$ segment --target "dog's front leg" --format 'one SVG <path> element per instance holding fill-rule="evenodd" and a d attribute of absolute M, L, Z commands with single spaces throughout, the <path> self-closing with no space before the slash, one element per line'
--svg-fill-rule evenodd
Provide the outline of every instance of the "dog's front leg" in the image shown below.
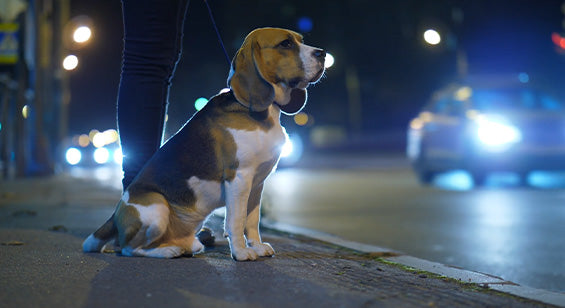
<path fill-rule="evenodd" d="M 270 244 L 262 242 L 259 231 L 260 211 L 260 205 L 262 192 L 263 188 L 263 184 L 261 184 L 256 187 L 252 189 L 247 207 L 248 212 L 245 230 L 248 245 L 256 251 L 259 256 L 271 256 L 275 254 L 274 250 Z"/>
<path fill-rule="evenodd" d="M 224 182 L 225 188 L 226 203 L 225 232 L 228 238 L 233 259 L 238 261 L 255 260 L 258 258 L 258 254 L 253 249 L 246 246 L 246 241 L 244 235 L 244 230 L 247 218 L 247 204 L 249 199 L 252 183 L 253 175 L 242 171 L 237 171 L 233 180 Z"/>

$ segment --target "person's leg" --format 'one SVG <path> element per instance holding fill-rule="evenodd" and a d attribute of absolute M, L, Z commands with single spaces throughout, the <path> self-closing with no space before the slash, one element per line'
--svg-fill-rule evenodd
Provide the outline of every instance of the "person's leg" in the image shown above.
<path fill-rule="evenodd" d="M 124 31 L 124 43 L 122 69 L 118 95 L 118 109 L 117 114 L 121 145 L 124 157 L 123 164 L 124 177 L 122 183 L 125 190 L 143 166 L 160 146 L 163 138 L 163 129 L 167 106 L 170 81 L 179 58 L 181 50 L 183 23 L 189 0 L 122 0 Z"/>

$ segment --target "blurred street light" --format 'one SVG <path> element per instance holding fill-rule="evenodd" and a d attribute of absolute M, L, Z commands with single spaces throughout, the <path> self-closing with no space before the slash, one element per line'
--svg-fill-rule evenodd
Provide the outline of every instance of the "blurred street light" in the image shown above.
<path fill-rule="evenodd" d="M 441 42 L 441 38 L 440 33 L 433 29 L 429 29 L 425 31 L 423 35 L 425 42 L 431 45 L 436 45 L 440 43 Z"/>
<path fill-rule="evenodd" d="M 73 33 L 73 38 L 74 42 L 79 43 L 84 43 L 88 41 L 91 38 L 92 32 L 89 26 L 78 26 Z"/>
<path fill-rule="evenodd" d="M 22 117 L 25 119 L 27 119 L 29 115 L 30 111 L 29 109 L 30 109 L 28 105 L 27 104 L 23 106 L 22 111 Z"/>
<path fill-rule="evenodd" d="M 91 18 L 84 15 L 72 17 L 65 25 L 63 31 L 63 39 L 64 47 L 71 50 L 77 50 L 83 48 L 86 44 L 86 43 L 90 42 L 94 34 L 94 26 Z"/>
<path fill-rule="evenodd" d="M 74 55 L 69 55 L 64 59 L 62 64 L 64 69 L 68 71 L 74 70 L 78 65 L 78 58 Z"/>

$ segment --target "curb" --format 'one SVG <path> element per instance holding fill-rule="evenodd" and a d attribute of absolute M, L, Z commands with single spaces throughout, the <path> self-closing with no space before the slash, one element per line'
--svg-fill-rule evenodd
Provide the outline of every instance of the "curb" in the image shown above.
<path fill-rule="evenodd" d="M 443 276 L 463 282 L 477 284 L 483 287 L 524 298 L 556 306 L 565 307 L 565 293 L 560 293 L 523 286 L 503 279 L 499 277 L 483 273 L 460 268 L 430 261 L 406 255 L 394 250 L 382 247 L 345 240 L 336 236 L 322 232 L 266 219 L 262 219 L 260 224 L 264 227 L 283 232 L 307 237 L 324 242 L 377 256 L 394 263 Z"/>

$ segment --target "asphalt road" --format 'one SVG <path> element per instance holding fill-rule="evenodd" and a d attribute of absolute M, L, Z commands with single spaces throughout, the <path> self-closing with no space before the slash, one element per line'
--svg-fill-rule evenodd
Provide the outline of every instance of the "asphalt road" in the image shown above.
<path fill-rule="evenodd" d="M 534 188 L 526 188 L 514 186 L 512 176 L 496 175 L 490 179 L 487 187 L 474 189 L 467 175 L 456 173 L 439 177 L 433 187 L 422 187 L 416 181 L 407 164 L 391 158 L 366 160 L 360 157 L 336 159 L 337 164 L 328 164 L 325 169 L 320 162 L 316 168 L 288 168 L 276 171 L 268 181 L 265 192 L 265 212 L 268 217 L 281 222 L 326 232 L 354 241 L 391 248 L 421 258 L 495 275 L 526 286 L 561 292 L 565 292 L 565 188 L 562 175 L 541 176 L 536 174 L 531 178 Z"/>

